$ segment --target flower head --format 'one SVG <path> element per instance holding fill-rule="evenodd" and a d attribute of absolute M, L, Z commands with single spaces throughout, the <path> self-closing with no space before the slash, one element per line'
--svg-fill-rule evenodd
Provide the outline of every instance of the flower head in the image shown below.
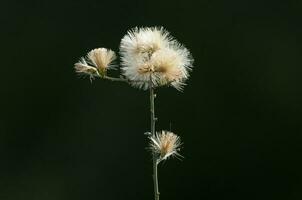
<path fill-rule="evenodd" d="M 76 72 L 76 73 L 86 75 L 90 76 L 89 77 L 91 82 L 95 77 L 96 77 L 100 76 L 98 71 L 95 67 L 89 66 L 84 58 L 83 57 L 78 61 L 80 62 L 75 63 L 74 67 Z"/>
<path fill-rule="evenodd" d="M 180 154 L 178 152 L 181 145 L 181 142 L 179 136 L 171 132 L 167 131 L 160 131 L 162 132 L 157 132 L 156 134 L 149 137 L 150 139 L 150 149 L 151 149 L 153 153 L 157 154 L 159 157 L 158 162 L 160 162 L 162 160 L 164 160 L 171 156 L 180 156 Z"/>
<path fill-rule="evenodd" d="M 116 59 L 116 55 L 115 54 L 112 50 L 104 48 L 98 48 L 92 50 L 87 54 L 86 58 L 82 57 L 79 62 L 75 63 L 75 69 L 77 73 L 87 75 L 89 76 L 91 80 L 95 77 L 100 76 L 102 77 L 106 75 L 107 68 L 108 69 L 114 68 L 113 64 L 112 66 L 112 61 Z"/>
<path fill-rule="evenodd" d="M 109 68 L 113 68 L 113 65 L 109 65 L 113 62 L 112 61 L 116 59 L 116 57 L 115 52 L 109 49 L 103 48 L 98 48 L 90 51 L 87 55 L 87 57 L 92 65 L 94 65 L 100 71 L 105 71 Z"/>
<path fill-rule="evenodd" d="M 152 86 L 155 87 L 170 84 L 179 90 L 189 76 L 188 70 L 190 70 L 192 66 L 193 60 L 189 51 L 182 45 L 177 42 L 167 31 L 162 28 L 153 27 L 151 28 L 135 28 L 129 31 L 124 37 L 121 42 L 120 49 L 123 75 L 131 81 L 133 86 L 143 89 L 147 89 L 151 86 L 150 81 L 152 81 Z"/>

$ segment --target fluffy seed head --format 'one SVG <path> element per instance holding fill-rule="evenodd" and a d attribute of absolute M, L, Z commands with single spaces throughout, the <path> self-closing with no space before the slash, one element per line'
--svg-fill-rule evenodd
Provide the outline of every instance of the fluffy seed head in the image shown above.
<path fill-rule="evenodd" d="M 189 75 L 188 70 L 190 70 L 192 66 L 193 60 L 189 51 L 184 46 L 180 44 L 165 30 L 161 27 L 153 27 L 151 28 L 135 28 L 129 31 L 124 37 L 121 42 L 120 49 L 123 75 L 131 81 L 133 86 L 143 89 L 148 89 L 150 86 L 150 79 L 154 87 L 170 84 L 179 90 Z"/>
<path fill-rule="evenodd" d="M 94 65 L 96 67 L 101 71 L 105 71 L 107 68 L 112 67 L 114 66 L 110 65 L 111 64 L 114 59 L 115 61 L 116 57 L 115 52 L 109 49 L 103 48 L 92 49 L 87 55 L 88 60 L 89 58 L 90 63 Z"/>
<path fill-rule="evenodd" d="M 108 69 L 114 68 L 113 64 L 112 66 L 112 61 L 116 59 L 116 55 L 115 54 L 112 50 L 104 48 L 98 48 L 92 50 L 87 54 L 86 58 L 82 57 L 79 62 L 75 63 L 75 71 L 80 74 L 89 75 L 90 79 L 91 80 L 98 76 L 102 76 L 106 75 L 107 68 Z"/>
<path fill-rule="evenodd" d="M 180 154 L 178 152 L 181 145 L 181 142 L 179 136 L 171 132 L 167 131 L 160 131 L 162 132 L 157 132 L 154 136 L 150 136 L 150 148 L 153 152 L 159 156 L 158 162 L 159 162 L 166 159 L 171 156 L 180 156 Z"/>
<path fill-rule="evenodd" d="M 98 71 L 95 67 L 89 66 L 84 58 L 83 57 L 78 61 L 80 62 L 75 63 L 74 67 L 76 72 L 76 73 L 89 76 L 91 82 L 95 77 L 100 76 Z"/>

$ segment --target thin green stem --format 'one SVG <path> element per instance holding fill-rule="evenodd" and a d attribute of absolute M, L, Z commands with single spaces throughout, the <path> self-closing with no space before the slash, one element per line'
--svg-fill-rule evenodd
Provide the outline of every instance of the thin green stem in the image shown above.
<path fill-rule="evenodd" d="M 154 89 L 151 77 L 150 78 L 150 86 L 149 84 L 150 90 L 150 104 L 151 122 L 151 133 L 154 138 L 155 136 L 155 122 L 156 124 L 155 111 L 154 100 L 155 98 Z M 157 164 L 157 156 L 154 152 L 153 155 L 153 173 L 154 191 L 154 196 L 155 200 L 159 200 L 159 194 L 160 196 L 158 185 L 158 181 Z"/>

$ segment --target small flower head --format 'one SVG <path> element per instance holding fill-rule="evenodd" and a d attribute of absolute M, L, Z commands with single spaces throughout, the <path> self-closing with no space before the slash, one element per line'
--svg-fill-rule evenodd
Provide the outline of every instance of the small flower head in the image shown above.
<path fill-rule="evenodd" d="M 122 63 L 122 70 L 125 77 L 132 81 L 133 86 L 143 89 L 148 89 L 150 86 L 150 79 L 152 82 L 152 86 L 156 87 L 170 84 L 177 89 L 181 89 L 181 86 L 184 85 L 184 81 L 189 77 L 188 70 L 191 69 L 193 60 L 189 51 L 170 36 L 170 34 L 162 28 L 152 27 L 154 28 L 136 28 L 129 31 L 124 37 L 121 42 L 120 49 Z"/>
<path fill-rule="evenodd" d="M 178 152 L 181 145 L 181 142 L 179 136 L 171 132 L 167 131 L 163 131 L 156 133 L 156 135 L 148 137 L 150 138 L 150 148 L 154 154 L 158 155 L 158 162 L 159 162 L 166 159 L 171 156 L 180 156 L 180 154 Z"/>
<path fill-rule="evenodd" d="M 87 75 L 90 77 L 90 80 L 94 79 L 94 77 L 101 77 L 105 76 L 108 69 L 114 68 L 113 64 L 112 66 L 112 61 L 116 59 L 116 57 L 115 53 L 111 50 L 104 48 L 98 48 L 92 50 L 87 54 L 86 58 L 82 57 L 79 62 L 78 61 L 75 65 L 75 69 L 77 73 Z"/>
<path fill-rule="evenodd" d="M 76 73 L 84 75 L 88 75 L 90 79 L 91 82 L 95 77 L 96 77 L 100 76 L 98 71 L 95 67 L 89 66 L 84 58 L 82 57 L 79 62 L 75 63 L 75 66 L 74 66 Z"/>
<path fill-rule="evenodd" d="M 87 55 L 88 60 L 89 58 L 89 63 L 90 63 L 98 69 L 101 73 L 106 71 L 109 68 L 113 68 L 114 66 L 109 64 L 113 63 L 111 62 L 116 59 L 116 57 L 115 52 L 109 49 L 103 48 L 92 49 Z"/>

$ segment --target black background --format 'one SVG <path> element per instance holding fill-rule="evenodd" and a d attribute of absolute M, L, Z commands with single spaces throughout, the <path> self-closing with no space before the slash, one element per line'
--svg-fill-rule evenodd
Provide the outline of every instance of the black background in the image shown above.
<path fill-rule="evenodd" d="M 130 27 L 162 25 L 191 51 L 195 59 L 194 68 L 183 94 L 172 88 L 163 88 L 157 91 L 156 112 L 159 122 L 156 129 L 170 129 L 182 137 L 183 144 L 182 154 L 185 158 L 181 161 L 174 159 L 161 164 L 159 171 L 161 199 L 200 199 L 204 200 L 241 199 L 268 199 L 297 200 L 302 198 L 302 157 L 301 118 L 302 111 L 301 74 L 302 54 L 301 1 L 252 0 L 248 1 L 237 0 L 223 1 L 213 0 L 189 1 L 114 1 L 90 0 L 84 1 L 60 0 L 20 1 L 1 1 L 0 11 L 1 35 L 1 72 L 0 87 L 1 91 L 0 134 L 0 200 L 95 200 L 153 199 L 151 155 L 146 150 L 147 140 L 143 133 L 149 130 L 149 93 L 132 88 L 125 84 L 97 80 L 91 84 L 88 79 L 79 79 L 72 68 L 75 62 L 93 48 L 106 47 L 118 51 L 120 40 Z"/>

